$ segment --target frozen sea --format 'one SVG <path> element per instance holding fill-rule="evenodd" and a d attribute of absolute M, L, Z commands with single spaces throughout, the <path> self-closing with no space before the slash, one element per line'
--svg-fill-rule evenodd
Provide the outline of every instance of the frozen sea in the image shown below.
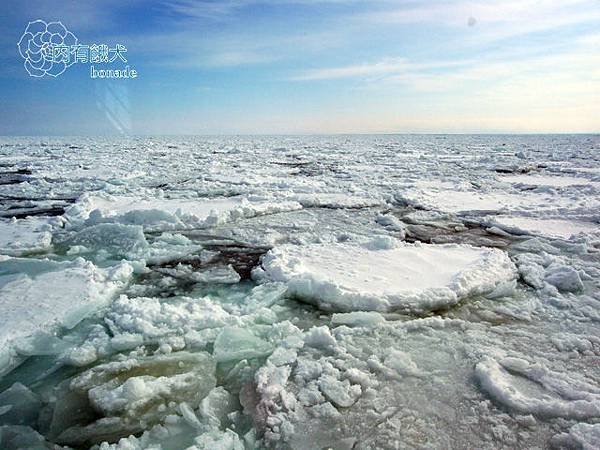
<path fill-rule="evenodd" d="M 255 137 L 0 138 L 0 449 L 232 449 L 600 449 L 600 136 L 377 135 L 371 136 Z"/>

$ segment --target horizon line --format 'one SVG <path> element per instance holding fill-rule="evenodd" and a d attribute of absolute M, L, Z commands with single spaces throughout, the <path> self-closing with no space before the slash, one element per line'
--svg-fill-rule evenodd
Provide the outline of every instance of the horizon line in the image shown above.
<path fill-rule="evenodd" d="M 118 133 L 110 134 L 34 134 L 27 135 L 21 134 L 1 134 L 0 138 L 8 138 L 25 137 L 29 138 L 74 137 L 120 137 L 124 138 L 151 137 L 255 137 L 274 137 L 279 136 L 284 137 L 337 136 L 405 136 L 413 135 L 420 136 L 600 136 L 600 131 L 580 132 L 574 132 L 559 132 L 352 132 L 312 133 L 158 133 L 122 134 Z"/>

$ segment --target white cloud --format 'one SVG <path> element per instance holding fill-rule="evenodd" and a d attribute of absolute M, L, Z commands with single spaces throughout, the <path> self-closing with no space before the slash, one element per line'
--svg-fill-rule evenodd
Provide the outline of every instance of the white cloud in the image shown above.
<path fill-rule="evenodd" d="M 299 5 L 314 5 L 333 4 L 360 3 L 361 0 L 172 0 L 165 4 L 166 8 L 174 13 L 189 17 L 198 18 L 221 19 L 234 13 L 240 9 L 253 5 L 266 5 L 277 6 L 286 4 Z"/>
<path fill-rule="evenodd" d="M 292 77 L 292 80 L 299 81 L 323 80 L 330 79 L 349 78 L 379 75 L 387 75 L 391 73 L 403 72 L 409 69 L 411 65 L 405 58 L 390 58 L 374 63 L 365 63 L 361 64 L 310 70 L 296 76 Z"/>
<path fill-rule="evenodd" d="M 467 43 L 480 45 L 508 38 L 553 30 L 565 27 L 591 23 L 600 19 L 600 2 L 592 0 L 456 0 L 452 1 L 410 2 L 394 8 L 388 8 L 360 15 L 356 19 L 368 23 L 386 25 L 426 24 L 436 26 L 470 29 L 469 36 L 460 35 L 461 44 Z M 469 38 L 472 42 L 464 41 Z M 469 21 L 473 26 L 469 27 Z"/>

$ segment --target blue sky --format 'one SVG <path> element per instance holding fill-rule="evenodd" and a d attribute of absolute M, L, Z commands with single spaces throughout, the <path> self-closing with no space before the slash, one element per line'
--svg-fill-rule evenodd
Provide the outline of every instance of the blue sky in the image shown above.
<path fill-rule="evenodd" d="M 162 1 L 4 0 L 0 8 L 0 99 L 0 134 L 20 135 L 169 134 L 269 134 L 431 132 L 600 132 L 600 0 L 379 0 L 168 0 Z M 76 63 L 58 77 L 30 78 L 16 45 L 30 20 L 60 21 L 84 44 L 126 45 L 128 64 L 140 73 L 137 79 L 120 80 L 90 79 L 90 64 Z"/>

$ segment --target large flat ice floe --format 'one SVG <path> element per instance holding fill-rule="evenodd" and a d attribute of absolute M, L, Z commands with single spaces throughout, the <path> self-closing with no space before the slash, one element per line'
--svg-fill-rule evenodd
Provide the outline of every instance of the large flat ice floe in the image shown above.
<path fill-rule="evenodd" d="M 496 293 L 513 285 L 516 275 L 516 269 L 506 254 L 501 250 L 476 248 L 464 245 L 418 245 L 402 244 L 392 240 L 364 245 L 340 244 L 319 244 L 304 246 L 285 245 L 270 251 L 262 260 L 262 268 L 255 271 L 255 277 L 288 283 L 288 293 L 315 304 L 323 309 L 343 312 L 363 310 L 390 311 L 428 311 L 450 306 L 469 296 Z"/>
<path fill-rule="evenodd" d="M 110 222 L 134 225 L 140 225 L 150 229 L 173 229 L 191 227 L 210 227 L 237 220 L 256 216 L 300 209 L 303 207 L 296 201 L 280 201 L 261 198 L 231 197 L 206 199 L 207 198 L 186 199 L 148 198 L 129 196 L 114 197 L 85 196 L 67 212 L 67 217 L 74 223 L 84 220 L 88 224 Z"/>
<path fill-rule="evenodd" d="M 70 263 L 59 263 L 47 260 L 38 260 L 3 257 L 0 261 L 0 296 L 2 307 L 0 318 L 0 374 L 11 368 L 13 356 L 11 346 L 21 339 L 52 326 L 61 325 L 70 328 L 79 322 L 82 318 L 108 302 L 117 291 L 124 286 L 132 273 L 132 267 L 126 263 L 109 270 L 99 269 L 89 262 L 80 259 Z"/>

